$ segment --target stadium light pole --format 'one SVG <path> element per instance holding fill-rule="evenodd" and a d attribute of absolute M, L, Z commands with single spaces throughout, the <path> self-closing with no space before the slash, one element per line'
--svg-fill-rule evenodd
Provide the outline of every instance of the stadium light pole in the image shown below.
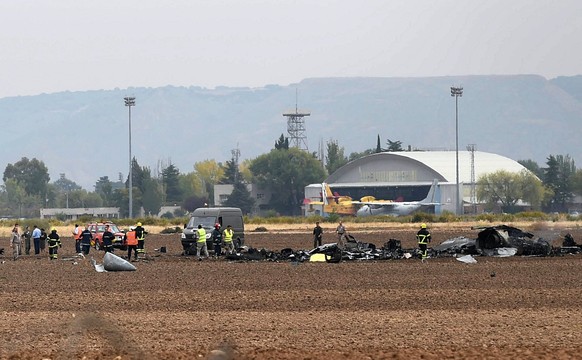
<path fill-rule="evenodd" d="M 451 96 L 455 98 L 455 115 L 456 137 L 456 202 L 455 206 L 457 215 L 460 215 L 460 201 L 460 197 L 459 178 L 459 149 L 458 126 L 458 98 L 462 97 L 463 91 L 463 87 L 451 87 Z"/>
<path fill-rule="evenodd" d="M 128 210 L 129 212 L 129 218 L 133 218 L 132 193 L 132 153 L 131 149 L 132 145 L 131 134 L 132 133 L 131 128 L 131 107 L 135 105 L 135 97 L 124 97 L 125 102 L 125 106 L 127 106 L 129 110 L 129 206 Z"/>

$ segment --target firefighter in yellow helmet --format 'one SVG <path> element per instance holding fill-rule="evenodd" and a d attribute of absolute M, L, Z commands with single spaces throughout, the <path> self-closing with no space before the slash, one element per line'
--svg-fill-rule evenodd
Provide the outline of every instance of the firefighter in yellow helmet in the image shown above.
<path fill-rule="evenodd" d="M 50 233 L 47 238 L 49 252 L 49 256 L 50 260 L 53 260 L 58 258 L 58 248 L 62 247 L 61 241 L 60 240 L 60 236 L 59 236 L 55 227 L 52 227 Z"/>
<path fill-rule="evenodd" d="M 138 257 L 140 255 L 145 256 L 145 236 L 147 233 L 143 227 L 141 221 L 136 224 L 135 230 L 135 234 L 138 241 L 137 250 Z"/>
<path fill-rule="evenodd" d="M 428 245 L 431 241 L 431 235 L 427 228 L 427 225 L 423 222 L 420 227 L 420 230 L 417 232 L 416 237 L 419 247 L 421 255 L 421 259 L 424 263 L 427 257 L 427 251 Z"/>

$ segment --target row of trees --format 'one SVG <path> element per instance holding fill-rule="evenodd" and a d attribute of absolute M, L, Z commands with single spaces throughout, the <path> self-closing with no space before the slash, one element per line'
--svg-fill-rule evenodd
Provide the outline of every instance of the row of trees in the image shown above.
<path fill-rule="evenodd" d="M 369 154 L 386 151 L 402 151 L 402 142 L 387 140 L 386 146 L 382 147 L 378 135 L 376 147 L 346 156 L 345 149 L 332 139 L 327 142 L 326 155 L 322 164 L 315 153 L 309 153 L 296 148 L 290 148 L 288 139 L 281 135 L 270 152 L 240 163 L 235 155 L 223 164 L 214 160 L 205 160 L 194 164 L 194 171 L 184 174 L 171 162 L 159 163 L 155 170 L 141 166 L 135 157 L 132 162 L 133 209 L 143 208 L 147 214 L 157 214 L 162 205 L 180 205 L 185 212 L 207 204 L 212 205 L 214 184 L 233 184 L 234 190 L 224 205 L 241 207 L 245 213 L 252 213 L 256 205 L 246 185 L 253 183 L 269 191 L 272 195 L 269 208 L 281 214 L 297 216 L 304 197 L 304 187 L 309 184 L 321 182 L 329 175 L 348 162 Z M 4 185 L 0 188 L 0 214 L 21 217 L 36 217 L 41 207 L 65 208 L 113 206 L 121 208 L 122 215 L 127 215 L 129 198 L 128 179 L 112 181 L 105 175 L 98 179 L 92 192 L 85 190 L 62 174 L 59 179 L 51 183 L 47 168 L 41 160 L 24 158 L 6 166 L 3 176 Z M 544 168 L 531 160 L 519 161 L 530 171 L 519 174 L 500 172 L 486 175 L 477 181 L 477 197 L 491 206 L 502 204 L 504 211 L 513 211 L 519 199 L 528 202 L 536 209 L 548 211 L 565 211 L 574 194 L 582 194 L 582 171 L 576 169 L 574 162 L 568 155 L 549 155 Z"/>

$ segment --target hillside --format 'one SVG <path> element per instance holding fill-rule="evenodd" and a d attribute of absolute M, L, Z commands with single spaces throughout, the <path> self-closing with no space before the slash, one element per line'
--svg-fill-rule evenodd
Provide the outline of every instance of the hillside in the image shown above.
<path fill-rule="evenodd" d="M 570 154 L 578 164 L 582 163 L 578 136 L 582 131 L 582 76 L 557 78 L 550 80 L 534 75 L 417 78 L 313 78 L 286 86 L 270 85 L 260 88 L 219 88 L 182 87 L 138 88 L 58 93 L 0 99 L 0 112 L 5 131 L 4 150 L 0 155 L 0 169 L 24 156 L 42 159 L 50 170 L 52 182 L 61 173 L 89 190 L 101 175 L 117 179 L 120 172 L 127 177 L 128 161 L 128 110 L 124 105 L 123 96 L 135 96 L 137 104 L 132 109 L 132 152 L 140 164 L 155 168 L 160 160 L 170 160 L 183 172 L 191 172 L 194 162 L 211 159 L 223 162 L 231 158 L 231 148 L 239 147 L 242 159 L 252 158 L 269 151 L 281 133 L 286 133 L 286 119 L 281 115 L 284 111 L 295 108 L 296 90 L 298 90 L 298 107 L 312 112 L 306 121 L 309 151 L 317 151 L 319 143 L 334 139 L 349 153 L 375 147 L 378 133 L 382 140 L 402 141 L 403 146 L 424 149 L 455 150 L 455 101 L 450 95 L 450 86 L 464 86 L 463 97 L 459 99 L 459 145 L 462 150 L 469 144 L 476 144 L 478 150 L 497 153 L 516 160 L 532 159 L 543 165 L 549 154 Z"/>

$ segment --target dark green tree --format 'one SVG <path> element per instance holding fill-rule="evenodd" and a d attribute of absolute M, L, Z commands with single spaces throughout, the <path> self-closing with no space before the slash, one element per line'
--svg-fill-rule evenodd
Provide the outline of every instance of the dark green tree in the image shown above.
<path fill-rule="evenodd" d="M 380 136 L 378 133 L 377 139 L 377 143 L 375 153 L 379 153 L 384 151 L 383 150 L 381 146 L 380 137 Z"/>
<path fill-rule="evenodd" d="M 348 161 L 352 161 L 362 157 L 370 155 L 375 153 L 375 149 L 368 149 L 361 152 L 354 152 L 350 153 L 349 158 L 348 156 Z"/>
<path fill-rule="evenodd" d="M 348 163 L 348 159 L 344 154 L 344 148 L 338 145 L 338 142 L 334 140 L 327 141 L 327 151 L 326 162 L 325 166 L 329 174 L 333 173 L 338 169 Z"/>
<path fill-rule="evenodd" d="M 390 152 L 403 151 L 402 146 L 402 142 L 400 141 L 392 141 L 389 139 L 387 139 L 387 147 L 386 151 Z"/>
<path fill-rule="evenodd" d="M 74 190 L 78 190 L 82 189 L 82 187 L 73 181 L 66 178 L 65 174 L 60 174 L 60 178 L 54 182 L 55 187 L 57 191 L 64 192 L 69 192 Z"/>
<path fill-rule="evenodd" d="M 234 187 L 232 192 L 224 203 L 225 206 L 233 207 L 237 207 L 241 209 L 244 214 L 250 214 L 253 212 L 255 201 L 252 197 L 246 185 L 240 179 L 234 183 Z"/>
<path fill-rule="evenodd" d="M 162 170 L 162 177 L 166 195 L 166 203 L 177 203 L 181 201 L 183 196 L 182 189 L 180 186 L 180 180 L 179 182 L 180 173 L 178 168 L 172 164 Z"/>
<path fill-rule="evenodd" d="M 236 183 L 238 179 L 242 178 L 241 174 L 238 168 L 238 164 L 236 164 L 234 159 L 232 159 L 225 162 L 224 170 L 224 174 L 221 180 L 220 181 L 221 184 L 234 184 Z"/>
<path fill-rule="evenodd" d="M 275 142 L 275 149 L 289 149 L 289 142 L 288 138 L 281 134 L 280 138 Z"/>
<path fill-rule="evenodd" d="M 113 189 L 112 184 L 107 175 L 99 178 L 95 185 L 95 193 L 100 195 L 103 200 L 104 206 L 110 206 L 113 198 Z"/>
<path fill-rule="evenodd" d="M 10 179 L 15 180 L 18 184 L 22 185 L 27 195 L 39 195 L 43 197 L 45 196 L 50 178 L 47 167 L 43 164 L 45 163 L 34 158 L 30 161 L 27 157 L 23 157 L 22 159 L 14 164 L 8 164 L 5 169 L 3 176 L 3 181 L 5 182 Z"/>
<path fill-rule="evenodd" d="M 144 191 L 142 197 L 142 205 L 144 209 L 146 215 L 157 215 L 161 209 L 162 201 L 163 194 L 162 193 L 161 184 L 157 180 L 150 177 L 143 180 Z"/>
<path fill-rule="evenodd" d="M 288 149 L 275 149 L 266 154 L 261 155 L 252 161 L 250 169 L 258 184 L 271 191 L 271 200 L 270 205 L 281 214 L 292 215 L 298 215 L 304 196 L 304 187 L 309 184 L 314 183 L 321 183 L 325 177 L 325 173 L 319 161 L 310 154 L 297 148 L 290 148 Z"/>
<path fill-rule="evenodd" d="M 553 195 L 550 199 L 548 206 L 548 211 L 558 211 L 563 212 L 567 210 L 566 204 L 570 201 L 573 195 L 572 192 L 572 183 L 571 181 L 576 171 L 574 160 L 568 155 L 550 155 L 547 159 L 546 163 L 547 167 L 543 169 L 544 171 L 544 175 L 543 180 L 545 184 L 553 193 Z"/>
<path fill-rule="evenodd" d="M 518 160 L 519 165 L 520 164 L 530 171 L 540 179 L 543 179 L 544 175 L 544 172 L 542 168 L 540 168 L 540 167 L 536 161 L 529 159 L 525 160 Z"/>

